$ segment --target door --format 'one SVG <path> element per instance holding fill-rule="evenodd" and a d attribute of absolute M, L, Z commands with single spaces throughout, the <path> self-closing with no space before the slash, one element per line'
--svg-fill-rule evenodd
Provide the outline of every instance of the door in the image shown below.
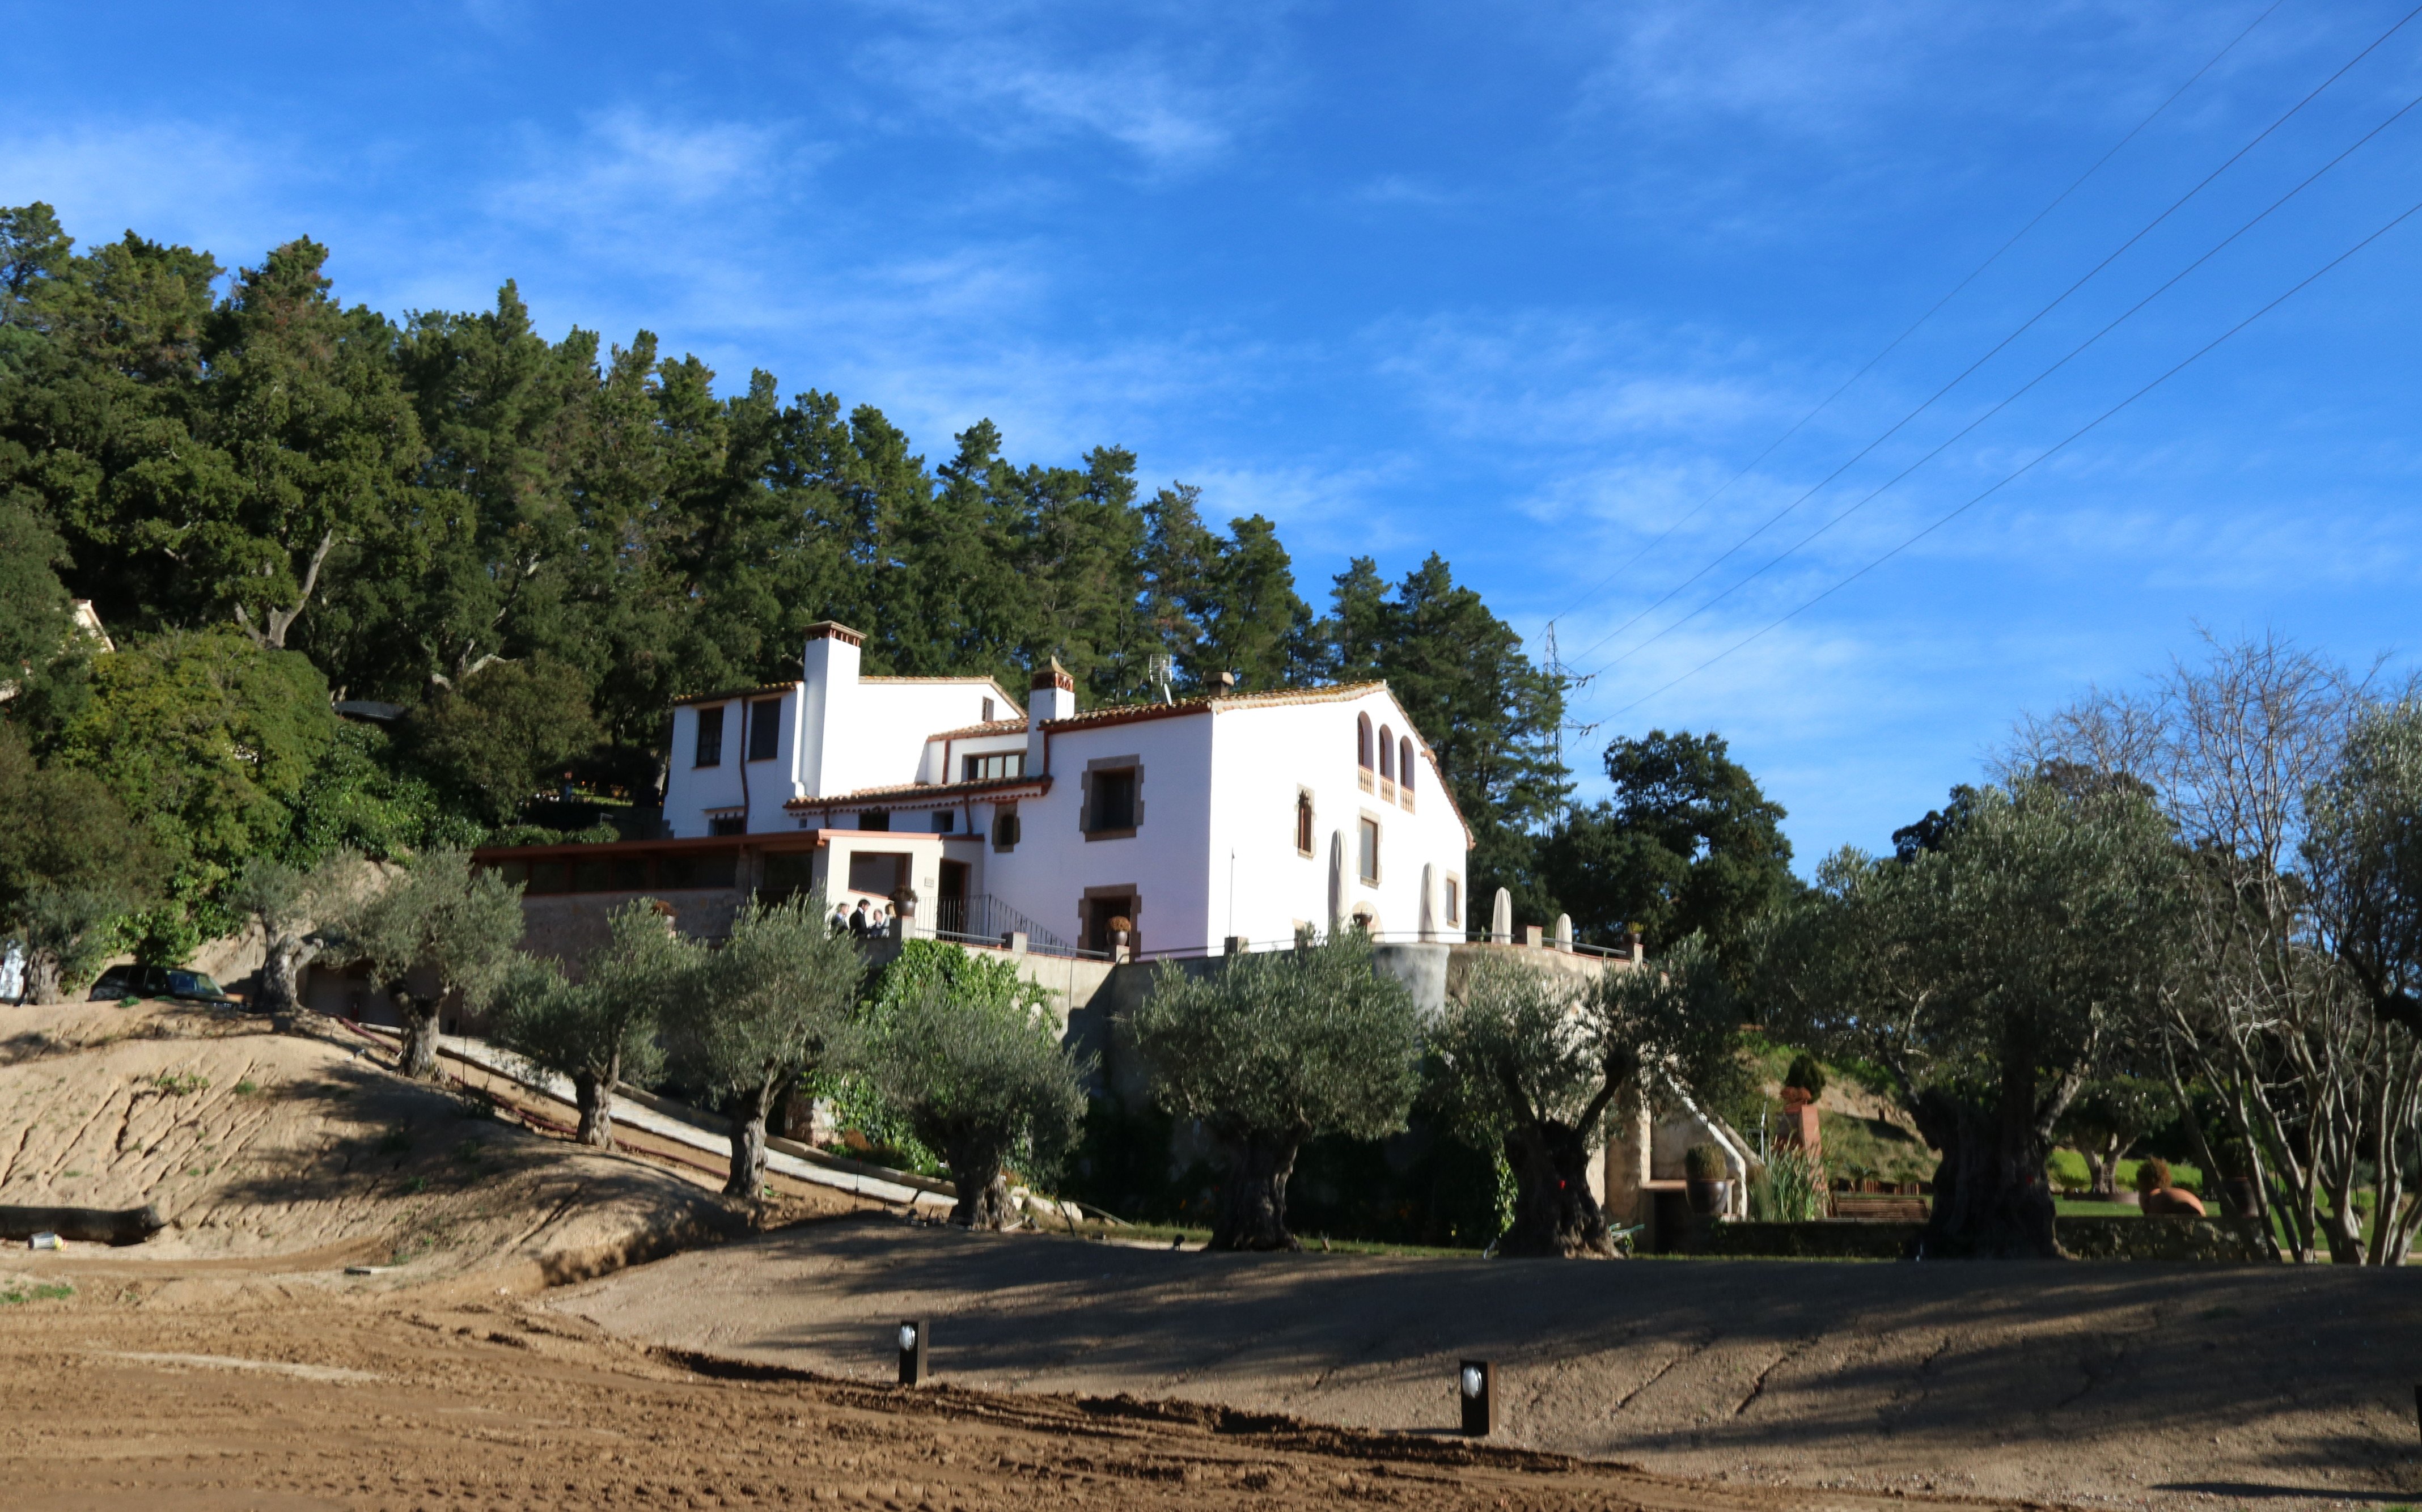
<path fill-rule="evenodd" d="M 938 885 L 939 894 L 936 927 L 944 934 L 962 935 L 968 933 L 967 907 L 967 890 L 969 870 L 968 863 L 945 859 L 940 862 Z"/>

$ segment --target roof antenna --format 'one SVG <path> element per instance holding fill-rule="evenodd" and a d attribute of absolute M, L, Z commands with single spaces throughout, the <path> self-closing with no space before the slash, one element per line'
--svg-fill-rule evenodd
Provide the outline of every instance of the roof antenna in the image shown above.
<path fill-rule="evenodd" d="M 1155 653 L 1148 659 L 1148 674 L 1152 685 L 1156 688 L 1164 704 L 1173 703 L 1172 682 L 1174 668 L 1173 657 L 1166 653 Z"/>

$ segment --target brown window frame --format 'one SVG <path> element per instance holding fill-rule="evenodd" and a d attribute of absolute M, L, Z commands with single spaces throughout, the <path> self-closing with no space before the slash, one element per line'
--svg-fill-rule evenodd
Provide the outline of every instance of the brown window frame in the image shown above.
<path fill-rule="evenodd" d="M 697 709 L 693 749 L 695 768 L 719 767 L 722 764 L 723 738 L 726 708 L 720 704 Z"/>
<path fill-rule="evenodd" d="M 1144 766 L 1139 754 L 1093 759 L 1080 776 L 1079 828 L 1089 843 L 1131 838 L 1137 834 L 1145 820 Z M 1095 783 L 1099 775 L 1129 772 L 1132 795 L 1130 824 L 1123 827 L 1094 827 Z"/>
<path fill-rule="evenodd" d="M 1382 855 L 1384 829 L 1381 820 L 1376 815 L 1364 813 L 1359 816 L 1356 870 L 1358 879 L 1363 886 L 1379 887 L 1383 879 Z M 1367 835 L 1367 871 L 1364 840 Z"/>

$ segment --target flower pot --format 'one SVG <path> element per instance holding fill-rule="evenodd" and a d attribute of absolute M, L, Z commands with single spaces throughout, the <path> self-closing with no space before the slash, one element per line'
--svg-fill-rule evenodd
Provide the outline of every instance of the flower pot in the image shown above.
<path fill-rule="evenodd" d="M 1702 1217 L 1720 1217 L 1728 1212 L 1731 1182 L 1727 1179 L 1700 1180 L 1691 1179 L 1687 1182 L 1687 1197 L 1691 1212 Z"/>

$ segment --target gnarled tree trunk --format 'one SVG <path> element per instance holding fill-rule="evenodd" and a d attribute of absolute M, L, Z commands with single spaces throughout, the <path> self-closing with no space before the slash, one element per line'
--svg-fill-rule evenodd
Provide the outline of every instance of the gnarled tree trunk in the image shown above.
<path fill-rule="evenodd" d="M 424 998 L 400 988 L 390 993 L 403 1026 L 399 1070 L 409 1079 L 433 1081 L 439 1079 L 437 1053 L 440 998 Z"/>
<path fill-rule="evenodd" d="M 727 1112 L 731 1120 L 731 1159 L 725 1195 L 754 1200 L 762 1195 L 766 1159 L 767 1124 L 775 1094 L 775 1083 L 768 1081 L 738 1099 Z"/>
<path fill-rule="evenodd" d="M 1517 1129 L 1504 1140 L 1504 1153 L 1516 1175 L 1517 1194 L 1514 1221 L 1500 1243 L 1499 1253 L 1511 1256 L 1612 1257 L 1615 1252 L 1601 1207 L 1588 1187 L 1590 1151 L 1582 1132 L 1554 1119 Z"/>
<path fill-rule="evenodd" d="M 282 1016 L 292 1015 L 299 1007 L 299 980 L 302 969 L 318 954 L 319 943 L 302 936 L 275 936 L 268 941 L 260 975 L 261 988 L 258 1006 L 261 1012 Z"/>
<path fill-rule="evenodd" d="M 578 1142 L 602 1149 L 614 1149 L 612 1088 L 614 1077 L 583 1068 L 574 1078 L 578 1121 L 576 1136 Z"/>
<path fill-rule="evenodd" d="M 62 969 L 58 956 L 47 950 L 33 949 L 26 952 L 24 964 L 24 976 L 23 1002 L 36 1004 L 56 1001 L 61 989 Z"/>
<path fill-rule="evenodd" d="M 1286 1189 L 1301 1141 L 1299 1137 L 1250 1135 L 1222 1142 L 1227 1161 L 1214 1220 L 1211 1246 L 1216 1249 L 1261 1251 L 1298 1251 L 1302 1247 L 1285 1224 Z"/>
<path fill-rule="evenodd" d="M 2032 1109 L 1985 1105 L 1962 1099 L 1936 1087 L 1920 1093 L 1911 1110 L 1922 1137 L 1942 1155 L 1935 1174 L 1931 1216 L 1913 1246 L 1911 1258 L 2061 1258 L 2054 1231 L 2054 1204 L 2044 1172 L 2047 1150 Z"/>
<path fill-rule="evenodd" d="M 1012 1214 L 1009 1186 L 1000 1153 L 983 1142 L 955 1142 L 945 1151 L 957 1196 L 951 1222 L 969 1229 L 999 1230 L 1008 1226 Z"/>

